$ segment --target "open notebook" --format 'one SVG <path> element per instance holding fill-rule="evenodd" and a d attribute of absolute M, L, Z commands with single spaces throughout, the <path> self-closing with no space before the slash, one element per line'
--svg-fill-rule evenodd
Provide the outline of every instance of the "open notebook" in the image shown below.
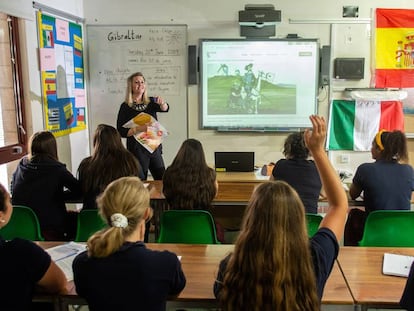
<path fill-rule="evenodd" d="M 80 253 L 86 250 L 86 244 L 82 244 L 74 242 L 65 243 L 51 248 L 46 249 L 54 262 L 61 268 L 65 275 L 68 281 L 72 281 L 73 279 L 72 263 L 75 257 Z"/>
<path fill-rule="evenodd" d="M 397 276 L 408 277 L 411 266 L 414 260 L 414 256 L 403 255 L 387 253 L 384 253 L 383 264 L 383 274 Z"/>

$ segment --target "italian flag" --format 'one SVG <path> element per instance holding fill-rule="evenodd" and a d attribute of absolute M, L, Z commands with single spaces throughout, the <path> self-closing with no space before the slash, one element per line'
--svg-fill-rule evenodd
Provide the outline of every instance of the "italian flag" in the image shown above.
<path fill-rule="evenodd" d="M 330 111 L 329 123 L 328 146 L 328 150 L 342 150 L 369 151 L 376 133 L 380 130 L 392 131 L 393 130 L 404 130 L 404 119 L 402 102 L 398 101 L 380 101 L 346 100 L 333 100 Z"/>
<path fill-rule="evenodd" d="M 380 88 L 388 87 L 403 88 L 407 88 L 414 87 L 414 10 L 410 9 L 376 9 L 375 56 L 375 87 Z"/>

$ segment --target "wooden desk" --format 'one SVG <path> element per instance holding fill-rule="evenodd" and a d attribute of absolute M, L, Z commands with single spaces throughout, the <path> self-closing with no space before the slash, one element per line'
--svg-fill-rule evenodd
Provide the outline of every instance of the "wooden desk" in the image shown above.
<path fill-rule="evenodd" d="M 212 204 L 213 205 L 211 212 L 216 222 L 220 224 L 223 228 L 231 230 L 237 230 L 240 226 L 243 214 L 246 206 L 255 187 L 259 184 L 268 180 L 264 179 L 257 179 L 254 173 L 220 173 L 217 174 L 218 184 L 218 193 Z M 158 237 L 159 231 L 159 222 L 162 212 L 169 209 L 162 191 L 162 181 L 146 181 L 151 185 L 149 186 L 151 197 L 151 205 L 154 210 L 154 215 L 153 222 L 155 226 L 155 236 Z"/>
<path fill-rule="evenodd" d="M 225 230 L 238 230 L 240 227 L 245 208 L 255 187 L 261 183 L 267 182 L 267 179 L 258 179 L 254 172 L 244 173 L 231 173 L 229 172 L 225 173 L 217 172 L 218 185 L 218 193 L 212 204 L 211 212 L 216 222 L 220 224 Z M 159 231 L 159 222 L 162 212 L 169 209 L 168 205 L 165 201 L 162 189 L 162 181 L 146 181 L 150 184 L 151 204 L 154 210 L 154 215 L 153 222 L 155 226 L 155 236 L 158 237 Z M 328 205 L 327 200 L 321 200 L 318 213 L 326 213 Z M 349 207 L 363 206 L 363 202 L 359 201 L 349 200 Z"/>
<path fill-rule="evenodd" d="M 255 187 L 259 184 L 268 181 L 267 177 L 263 176 L 263 178 L 258 178 L 254 172 L 217 172 L 218 192 L 214 202 L 225 203 L 232 203 L 239 202 L 246 203 L 249 199 Z M 162 181 L 159 180 L 155 181 L 145 181 L 151 185 L 150 190 L 152 199 L 165 199 L 162 190 Z"/>
<path fill-rule="evenodd" d="M 383 254 L 386 252 L 410 255 L 414 255 L 414 248 L 364 247 L 341 247 L 338 258 L 338 263 L 349 286 L 351 293 L 354 298 L 356 304 L 360 305 L 362 310 L 366 310 L 369 307 L 399 308 L 399 302 L 406 282 L 406 278 L 400 277 L 382 275 L 382 268 Z"/>
<path fill-rule="evenodd" d="M 234 245 L 201 245 L 179 244 L 163 244 L 149 243 L 146 247 L 156 250 L 168 250 L 173 252 L 182 257 L 181 260 L 183 270 L 187 280 L 186 286 L 179 296 L 169 303 L 178 307 L 184 305 L 189 307 L 189 305 L 196 306 L 216 307 L 217 303 L 214 296 L 213 289 L 213 285 L 217 274 L 219 263 L 227 254 L 233 250 Z M 349 305 L 353 304 L 353 300 L 350 294 L 342 274 L 337 264 L 335 264 L 332 272 L 327 282 L 322 300 L 322 304 L 342 304 Z M 68 304 L 86 304 L 86 301 L 77 296 L 75 287 L 73 282 L 68 282 L 68 294 L 60 296 L 61 306 L 62 310 L 67 310 Z M 59 244 L 61 242 L 37 242 L 45 249 Z"/>

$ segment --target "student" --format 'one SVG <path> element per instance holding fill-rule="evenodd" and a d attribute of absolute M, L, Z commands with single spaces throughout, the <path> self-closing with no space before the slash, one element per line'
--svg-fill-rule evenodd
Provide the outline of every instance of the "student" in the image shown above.
<path fill-rule="evenodd" d="M 285 140 L 283 153 L 286 159 L 280 159 L 274 166 L 270 180 L 283 180 L 293 187 L 298 193 L 305 207 L 306 213 L 311 213 L 316 214 L 318 211 L 318 202 L 322 186 L 318 171 L 313 160 L 308 159 L 310 155 L 303 138 L 304 132 L 297 132 L 289 135 Z"/>
<path fill-rule="evenodd" d="M 8 241 L 1 238 L 1 228 L 7 225 L 11 217 L 13 210 L 10 200 L 10 197 L 3 185 L 0 184 L 0 266 L 3 267 L 1 277 L 0 287 L 1 299 L 1 310 L 33 310 L 37 308 L 43 309 L 47 306 L 32 305 L 32 298 L 34 291 L 53 294 L 66 293 L 66 287 L 67 281 L 64 274 L 56 264 L 51 259 L 48 253 L 33 242 L 18 238 Z"/>
<path fill-rule="evenodd" d="M 405 309 L 409 311 L 414 311 L 414 294 L 413 296 L 414 290 L 414 264 L 412 264 L 410 271 L 400 302 L 400 306 Z"/>
<path fill-rule="evenodd" d="M 305 131 L 304 138 L 307 147 L 312 153 L 327 195 L 329 207 L 317 233 L 309 240 L 307 230 L 304 206 L 295 190 L 284 181 L 273 181 L 260 184 L 254 191 L 246 209 L 241 230 L 235 244 L 234 251 L 220 263 L 217 279 L 214 285 L 214 292 L 223 310 L 264 310 L 307 311 L 320 310 L 320 302 L 326 281 L 330 274 L 339 249 L 338 242 L 342 237 L 347 211 L 347 198 L 341 183 L 324 150 L 324 143 L 326 136 L 326 124 L 324 118 L 317 116 L 310 116 L 313 129 Z"/>
<path fill-rule="evenodd" d="M 163 177 L 163 193 L 170 208 L 180 210 L 204 210 L 211 211 L 212 202 L 217 194 L 218 188 L 218 183 L 216 179 L 216 173 L 213 168 L 209 167 L 206 162 L 203 148 L 201 142 L 195 139 L 188 139 L 183 142 L 172 163 L 166 170 Z M 224 231 L 220 225 L 216 222 L 216 227 L 217 237 L 220 242 L 224 242 Z"/>
<path fill-rule="evenodd" d="M 147 249 L 143 242 L 145 231 L 145 223 L 152 216 L 152 211 L 149 205 L 149 192 L 137 177 L 122 177 L 109 184 L 97 201 L 99 211 L 103 219 L 108 223 L 109 227 L 94 234 L 87 242 L 88 251 L 80 254 L 76 257 L 73 263 L 74 280 L 78 294 L 86 299 L 91 311 L 119 310 L 165 310 L 167 297 L 171 295 L 178 295 L 185 286 L 186 280 L 182 270 L 180 262 L 176 254 L 166 251 L 161 252 Z"/>
<path fill-rule="evenodd" d="M 411 196 L 414 189 L 414 172 L 412 167 L 408 164 L 407 137 L 400 131 L 386 131 L 380 130 L 372 141 L 371 154 L 375 162 L 361 164 L 357 169 L 348 193 L 352 199 L 355 199 L 363 193 L 365 212 L 357 209 L 350 210 L 350 216 L 346 224 L 344 245 L 358 245 L 358 241 L 362 239 L 363 231 L 366 218 L 369 213 L 376 210 L 409 210 L 411 207 Z"/>
<path fill-rule="evenodd" d="M 377 210 L 409 210 L 412 191 L 414 190 L 414 172 L 412 167 L 408 163 L 407 139 L 402 131 L 379 131 L 376 135 L 372 143 L 371 154 L 375 162 L 361 164 L 357 169 L 349 190 L 350 198 L 355 199 L 363 193 L 365 209 L 368 213 Z"/>
<path fill-rule="evenodd" d="M 195 139 L 188 139 L 183 142 L 172 163 L 167 169 L 163 177 L 163 193 L 170 207 L 174 209 L 182 209 L 186 210 L 199 209 L 210 210 L 211 204 L 217 193 L 218 187 L 215 170 L 207 165 L 203 148 L 201 142 Z"/>
<path fill-rule="evenodd" d="M 40 131 L 32 135 L 29 141 L 29 154 L 20 161 L 16 170 L 13 174 L 11 187 L 12 201 L 13 205 L 22 205 L 30 207 L 36 214 L 39 219 L 42 234 L 45 240 L 60 241 L 73 239 L 76 229 L 76 214 L 67 212 L 65 202 L 69 198 L 77 198 L 81 197 L 81 189 L 78 181 L 66 167 L 66 165 L 60 162 L 58 158 L 56 140 L 52 133 L 48 131 Z"/>
<path fill-rule="evenodd" d="M 78 177 L 82 188 L 83 196 L 83 209 L 97 209 L 96 198 L 105 188 L 112 181 L 125 176 L 137 176 L 141 173 L 139 162 L 122 144 L 121 137 L 117 130 L 112 126 L 104 124 L 99 124 L 96 129 L 93 140 L 93 151 L 91 156 L 83 159 L 78 168 Z"/>

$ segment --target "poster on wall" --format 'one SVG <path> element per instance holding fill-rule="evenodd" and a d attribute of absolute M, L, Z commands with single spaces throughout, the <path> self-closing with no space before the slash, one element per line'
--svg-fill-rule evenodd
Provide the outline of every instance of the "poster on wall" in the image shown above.
<path fill-rule="evenodd" d="M 39 11 L 37 15 L 38 27 L 39 49 L 40 66 L 42 89 L 43 108 L 45 124 L 45 129 L 54 133 L 55 136 L 62 136 L 77 131 L 86 129 L 86 95 L 84 80 L 83 45 L 82 26 L 79 24 L 47 15 Z"/>

